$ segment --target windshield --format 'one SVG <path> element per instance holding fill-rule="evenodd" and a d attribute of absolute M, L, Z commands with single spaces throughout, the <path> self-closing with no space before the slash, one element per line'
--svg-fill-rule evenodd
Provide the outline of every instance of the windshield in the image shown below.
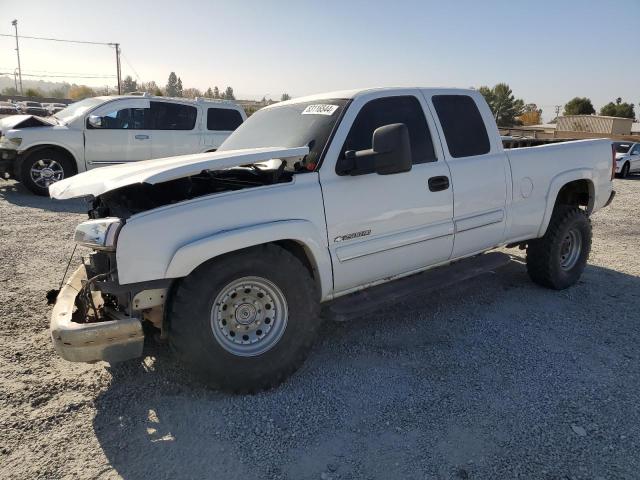
<path fill-rule="evenodd" d="M 629 143 L 614 143 L 616 153 L 627 153 L 632 145 Z"/>
<path fill-rule="evenodd" d="M 33 102 L 30 101 L 26 102 L 25 101 L 25 106 L 30 107 L 41 107 L 41 104 L 37 102 Z"/>
<path fill-rule="evenodd" d="M 68 122 L 72 119 L 83 114 L 94 107 L 102 103 L 104 103 L 105 99 L 100 97 L 91 97 L 72 104 L 62 110 L 53 115 L 56 118 L 64 122 Z"/>
<path fill-rule="evenodd" d="M 345 99 L 326 99 L 314 101 L 297 103 L 267 108 L 256 112 L 233 132 L 220 147 L 218 151 L 266 147 L 285 147 L 289 148 L 305 146 L 309 146 L 309 153 L 303 161 L 302 167 L 312 170 L 316 166 L 332 131 L 349 101 Z"/>

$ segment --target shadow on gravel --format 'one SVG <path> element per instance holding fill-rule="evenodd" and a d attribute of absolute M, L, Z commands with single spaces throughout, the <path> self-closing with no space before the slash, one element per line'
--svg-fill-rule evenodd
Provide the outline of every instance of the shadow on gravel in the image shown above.
<path fill-rule="evenodd" d="M 325 323 L 318 343 L 303 368 L 280 388 L 253 396 L 235 396 L 209 390 L 199 384 L 178 366 L 166 346 L 149 345 L 145 360 L 112 366 L 113 384 L 96 400 L 95 434 L 112 468 L 125 479 L 154 478 L 250 479 L 255 478 L 329 479 L 334 478 L 632 478 L 640 467 L 637 454 L 640 444 L 637 381 L 640 377 L 638 306 L 640 302 L 640 278 L 590 265 L 577 286 L 559 293 L 530 284 L 522 263 L 512 262 L 497 273 L 484 275 L 431 295 L 387 307 L 372 317 L 343 324 Z"/>
<path fill-rule="evenodd" d="M 47 197 L 37 196 L 32 193 L 19 183 L 12 181 L 0 180 L 0 199 L 4 200 L 14 205 L 56 212 L 81 213 L 86 213 L 89 209 L 86 201 L 82 199 L 62 200 L 55 200 Z"/>

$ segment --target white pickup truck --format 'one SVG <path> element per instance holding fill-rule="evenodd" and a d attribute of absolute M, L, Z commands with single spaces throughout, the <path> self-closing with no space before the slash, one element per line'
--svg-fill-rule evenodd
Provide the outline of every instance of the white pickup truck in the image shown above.
<path fill-rule="evenodd" d="M 0 119 L 0 178 L 15 177 L 35 194 L 48 195 L 48 187 L 53 183 L 81 172 L 102 166 L 176 155 L 214 151 L 246 117 L 244 110 L 235 103 L 209 99 L 181 99 L 139 95 L 93 97 L 77 102 L 45 119 L 46 109 L 34 110 L 34 114 L 16 115 Z"/>
<path fill-rule="evenodd" d="M 615 161 L 610 140 L 591 140 L 504 151 L 492 114 L 482 96 L 475 90 L 412 88 L 383 88 L 329 93 L 279 103 L 257 112 L 233 133 L 216 152 L 121 165 L 81 174 L 50 186 L 52 198 L 93 197 L 89 220 L 76 228 L 75 242 L 94 249 L 57 295 L 51 319 L 51 337 L 59 354 L 69 361 L 119 361 L 142 355 L 144 321 L 159 328 L 178 356 L 212 384 L 231 391 L 255 391 L 279 384 L 304 361 L 320 325 L 320 307 L 377 291 L 391 281 L 507 245 L 527 248 L 527 270 L 535 283 L 559 290 L 575 284 L 585 267 L 591 244 L 590 214 L 607 205 L 613 197 L 612 182 Z"/>

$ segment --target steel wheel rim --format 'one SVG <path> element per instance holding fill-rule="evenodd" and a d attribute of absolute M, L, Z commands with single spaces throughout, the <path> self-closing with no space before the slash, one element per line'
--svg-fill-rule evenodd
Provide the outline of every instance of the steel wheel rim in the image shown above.
<path fill-rule="evenodd" d="M 64 177 L 64 171 L 62 165 L 53 159 L 40 159 L 33 164 L 30 170 L 30 175 L 33 182 L 40 187 L 46 188 L 53 183 L 62 180 Z"/>
<path fill-rule="evenodd" d="M 211 327 L 215 338 L 220 346 L 230 353 L 239 356 L 254 356 L 262 354 L 274 347 L 281 338 L 286 328 L 288 317 L 287 302 L 280 288 L 272 282 L 262 277 L 251 276 L 237 279 L 224 286 L 213 302 L 211 314 Z"/>
<path fill-rule="evenodd" d="M 569 270 L 573 268 L 579 259 L 582 249 L 582 237 L 579 231 L 575 229 L 570 229 L 565 236 L 561 245 L 560 254 L 561 258 L 560 261 L 560 265 L 563 270 Z"/>

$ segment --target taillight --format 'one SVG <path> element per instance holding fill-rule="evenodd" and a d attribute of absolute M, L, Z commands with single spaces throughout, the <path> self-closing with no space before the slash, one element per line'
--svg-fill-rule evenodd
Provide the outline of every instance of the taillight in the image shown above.
<path fill-rule="evenodd" d="M 612 165 L 611 176 L 611 180 L 613 180 L 615 176 L 616 164 L 616 152 L 615 145 L 612 143 L 611 147 L 612 151 Z"/>

